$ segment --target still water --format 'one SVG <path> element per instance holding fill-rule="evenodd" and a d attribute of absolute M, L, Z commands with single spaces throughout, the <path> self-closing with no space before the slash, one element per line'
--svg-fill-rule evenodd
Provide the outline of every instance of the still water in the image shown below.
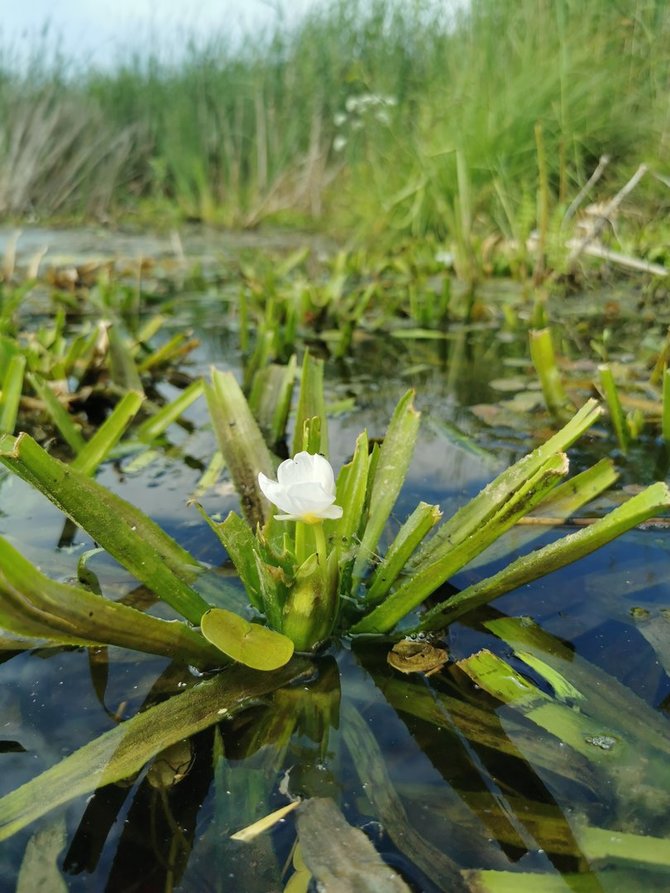
<path fill-rule="evenodd" d="M 467 890 L 663 890 L 670 889 L 668 737 L 670 597 L 667 530 L 650 528 L 633 532 L 573 566 L 503 597 L 452 625 L 441 638 L 450 660 L 434 674 L 400 674 L 386 662 L 391 642 L 340 641 L 306 664 L 293 684 L 256 696 L 246 708 L 171 744 L 127 779 L 75 797 L 0 844 L 0 890 L 150 892 L 157 891 L 269 891 L 317 889 L 295 859 L 296 821 L 294 812 L 249 843 L 233 840 L 230 835 L 296 798 L 331 798 L 351 826 L 361 830 L 413 891 Z M 423 421 L 413 465 L 393 516 L 395 530 L 419 499 L 439 503 L 447 517 L 552 427 L 528 371 L 526 337 L 489 322 L 453 327 L 439 339 L 360 336 L 346 360 L 327 360 L 327 400 L 348 406 L 331 424 L 331 461 L 336 468 L 348 459 L 361 428 L 380 438 L 399 396 L 412 385 Z M 32 652 L 0 651 L 0 794 L 7 793 L 144 709 L 180 692 L 187 698 L 202 681 L 195 673 L 162 660 L 113 649 L 46 649 Z M 216 445 L 203 401 L 194 404 L 153 461 L 140 467 L 125 457 L 104 466 L 97 478 L 146 512 L 203 562 L 226 571 L 223 549 L 188 501 Z M 75 577 L 77 558 L 94 544 L 28 486 L 6 475 L 0 478 L 0 534 L 58 580 Z M 241 360 L 215 297 L 192 294 L 175 304 L 174 328 L 192 326 L 201 343 L 185 370 L 191 375 L 206 374 L 210 364 L 238 370 Z M 503 658 L 547 700 L 507 706 L 474 684 L 459 662 L 484 648 Z M 450 583 L 457 590 L 495 571 L 512 556 L 550 541 L 566 530 L 518 527 Z M 620 462 L 623 485 L 647 483 L 665 469 L 662 449 L 651 434 Z M 91 562 L 106 595 L 141 604 L 145 594 L 113 560 L 97 555 Z M 576 471 L 617 449 L 612 435 L 603 426 L 570 452 Z M 200 497 L 207 513 L 224 515 L 238 503 L 226 479 Z M 333 841 L 334 858 L 360 876 L 367 870 L 347 843 Z M 568 692 L 553 691 L 526 653 L 572 683 Z M 578 713 L 588 719 L 572 738 L 551 733 Z M 309 822 L 299 827 L 303 848 L 311 844 Z M 499 625 L 507 618 L 518 618 L 512 628 Z M 164 397 L 177 393 L 166 383 Z"/>

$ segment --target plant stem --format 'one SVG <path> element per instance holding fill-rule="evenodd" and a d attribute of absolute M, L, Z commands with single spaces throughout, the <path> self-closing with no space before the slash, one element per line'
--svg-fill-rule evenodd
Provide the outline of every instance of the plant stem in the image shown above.
<path fill-rule="evenodd" d="M 299 567 L 305 560 L 307 556 L 305 539 L 306 527 L 305 523 L 297 520 L 295 523 L 295 551 L 297 566 Z"/>
<path fill-rule="evenodd" d="M 313 525 L 317 556 L 318 556 L 319 565 L 323 573 L 325 574 L 327 565 L 327 547 L 323 523 L 321 522 Z"/>

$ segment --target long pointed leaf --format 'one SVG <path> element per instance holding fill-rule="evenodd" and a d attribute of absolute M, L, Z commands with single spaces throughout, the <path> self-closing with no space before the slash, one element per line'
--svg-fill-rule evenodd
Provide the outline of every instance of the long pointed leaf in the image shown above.
<path fill-rule="evenodd" d="M 388 632 L 405 616 L 420 605 L 426 597 L 479 554 L 515 523 L 519 517 L 525 514 L 538 504 L 568 470 L 567 458 L 562 454 L 549 456 L 539 471 L 508 496 L 507 500 L 490 507 L 488 520 L 477 532 L 455 546 L 440 559 L 409 573 L 407 580 L 380 605 L 368 614 L 351 629 L 355 633 Z"/>
<path fill-rule="evenodd" d="M 361 579 L 378 543 L 406 477 L 419 428 L 420 415 L 413 406 L 414 392 L 410 390 L 400 400 L 394 412 L 382 444 L 370 490 L 368 516 L 353 570 L 354 584 Z"/>
<path fill-rule="evenodd" d="M 6 839 L 56 807 L 105 785 L 128 777 L 139 771 L 149 759 L 170 745 L 237 713 L 250 703 L 299 677 L 310 665 L 304 660 L 294 659 L 289 665 L 271 674 L 257 672 L 235 667 L 137 715 L 100 736 L 22 786 L 0 799 L 0 840 Z"/>
<path fill-rule="evenodd" d="M 28 374 L 28 379 L 32 387 L 44 403 L 54 423 L 64 439 L 76 455 L 85 447 L 86 443 L 81 433 L 72 420 L 68 411 L 61 403 L 48 384 L 37 376 Z"/>
<path fill-rule="evenodd" d="M 214 665 L 222 663 L 222 655 L 205 641 L 201 635 L 184 623 L 161 620 L 123 604 L 114 602 L 81 588 L 58 582 L 46 577 L 6 541 L 0 537 L 0 624 L 4 629 L 23 635 L 31 635 L 62 644 L 89 645 L 114 645 L 203 665 Z"/>
<path fill-rule="evenodd" d="M 240 498 L 243 513 L 253 528 L 262 523 L 270 513 L 270 505 L 260 491 L 257 478 L 259 471 L 272 478 L 275 466 L 262 434 L 252 414 L 242 391 L 232 373 L 212 369 L 212 386 L 205 384 L 205 391 L 210 413 L 221 450 Z"/>
<path fill-rule="evenodd" d="M 210 606 L 187 584 L 202 572 L 202 568 L 195 559 L 141 511 L 93 480 L 49 455 L 28 435 L 22 434 L 17 438 L 6 436 L 0 440 L 0 461 L 20 477 L 40 491 L 136 577 L 183 616 L 197 625 L 201 616 Z"/>
<path fill-rule="evenodd" d="M 670 509 L 670 491 L 664 483 L 659 482 L 651 486 L 591 525 L 518 559 L 493 576 L 469 587 L 447 601 L 441 603 L 427 613 L 419 626 L 423 629 L 435 629 L 452 622 L 459 616 L 508 592 L 581 558 L 658 513 Z"/>
<path fill-rule="evenodd" d="M 98 467 L 109 455 L 138 411 L 144 399 L 144 394 L 132 391 L 128 391 L 94 435 L 81 449 L 70 466 L 86 475 L 92 475 Z"/>
<path fill-rule="evenodd" d="M 566 425 L 543 444 L 502 473 L 440 527 L 425 547 L 421 549 L 412 568 L 416 570 L 433 562 L 478 530 L 495 509 L 496 505 L 504 501 L 544 465 L 548 457 L 565 450 L 574 442 L 595 422 L 602 412 L 597 400 L 589 400 L 584 405 Z"/>
<path fill-rule="evenodd" d="M 307 351 L 304 356 L 301 375 L 301 382 L 295 424 L 292 451 L 293 455 L 304 449 L 303 442 L 303 431 L 305 422 L 315 417 L 320 419 L 320 452 L 328 456 L 328 432 L 323 385 L 323 360 L 313 358 Z"/>

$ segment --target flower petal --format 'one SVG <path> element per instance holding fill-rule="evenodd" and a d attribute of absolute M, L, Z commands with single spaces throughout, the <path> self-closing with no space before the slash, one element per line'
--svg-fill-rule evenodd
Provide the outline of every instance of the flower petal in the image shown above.
<path fill-rule="evenodd" d="M 315 475 L 315 479 L 321 484 L 326 491 L 335 495 L 335 486 L 334 473 L 331 465 L 328 460 L 318 453 L 313 456 L 313 470 Z"/>
<path fill-rule="evenodd" d="M 285 489 L 281 484 L 266 477 L 263 473 L 259 473 L 258 478 L 259 486 L 262 492 L 269 501 L 281 509 L 290 511 L 292 507 L 286 504 L 286 493 Z"/>
<path fill-rule="evenodd" d="M 324 519 L 331 519 L 335 520 L 341 518 L 343 514 L 343 510 L 341 506 L 333 504 L 320 511 L 320 517 Z"/>
<path fill-rule="evenodd" d="M 325 518 L 336 519 L 342 517 L 342 508 L 333 504 L 336 497 L 336 492 L 333 469 L 328 460 L 319 454 L 311 454 L 302 450 L 292 459 L 287 459 L 280 464 L 277 471 L 277 481 L 273 481 L 260 472 L 258 476 L 259 487 L 263 493 L 283 514 L 274 516 L 279 520 L 306 520 L 309 524 Z"/>

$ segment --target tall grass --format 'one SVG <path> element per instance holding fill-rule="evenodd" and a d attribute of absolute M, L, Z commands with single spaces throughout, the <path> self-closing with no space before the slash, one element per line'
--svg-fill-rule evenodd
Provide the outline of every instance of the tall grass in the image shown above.
<path fill-rule="evenodd" d="M 366 225 L 421 234 L 431 231 L 456 237 L 466 259 L 478 234 L 488 227 L 520 240 L 537 221 L 536 127 L 541 127 L 546 177 L 555 203 L 568 201 L 605 151 L 613 158 L 610 177 L 642 160 L 662 166 L 668 160 L 670 7 L 662 0 L 643 0 L 623 5 L 603 0 L 472 0 L 466 10 L 450 16 L 439 3 L 338 0 L 308 15 L 296 26 L 249 38 L 236 45 L 216 34 L 205 42 L 191 41 L 177 64 L 167 61 L 159 46 L 121 60 L 111 72 L 91 68 L 69 77 L 66 62 L 55 55 L 48 72 L 43 65 L 19 75 L 6 63 L 0 71 L 0 207 L 15 214 L 47 214 L 62 210 L 118 214 L 143 204 L 157 212 L 239 225 L 252 225 L 267 217 Z"/>

